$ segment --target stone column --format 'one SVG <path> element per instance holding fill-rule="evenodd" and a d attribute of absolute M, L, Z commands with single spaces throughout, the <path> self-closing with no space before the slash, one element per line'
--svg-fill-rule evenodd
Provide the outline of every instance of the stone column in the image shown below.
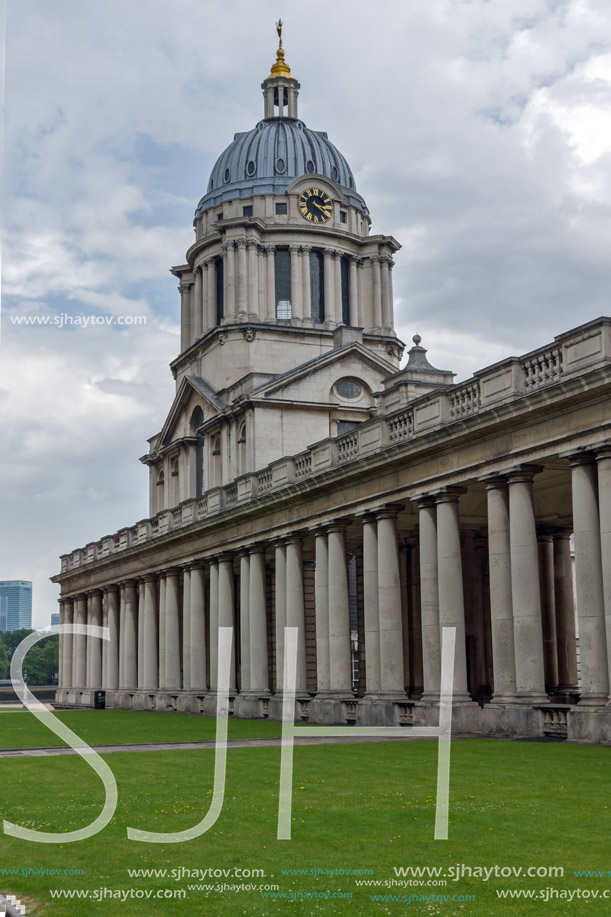
<path fill-rule="evenodd" d="M 298 245 L 289 245 L 291 272 L 291 318 L 299 321 L 303 320 L 302 293 L 301 262 L 300 249 Z"/>
<path fill-rule="evenodd" d="M 112 691 L 117 690 L 119 686 L 119 593 L 116 586 L 108 586 L 105 592 L 105 605 L 107 605 L 108 617 L 109 638 L 107 652 L 105 689 Z"/>
<path fill-rule="evenodd" d="M 206 641 L 205 618 L 205 590 L 204 569 L 202 563 L 196 563 L 191 566 L 190 588 L 191 596 L 190 631 L 190 687 L 195 690 L 206 691 Z"/>
<path fill-rule="evenodd" d="M 330 689 L 329 625 L 329 570 L 328 537 L 325 529 L 318 529 L 315 533 L 315 591 L 316 625 L 317 675 L 317 694 L 327 694 Z"/>
<path fill-rule="evenodd" d="M 206 323 L 207 327 L 206 330 L 216 327 L 217 323 L 217 301 L 216 278 L 216 260 L 212 257 L 208 262 L 207 280 L 208 286 L 208 294 L 207 299 L 208 309 Z"/>
<path fill-rule="evenodd" d="M 335 306 L 334 313 L 334 319 L 338 325 L 343 324 L 342 294 L 341 273 L 341 252 L 336 250 L 334 253 L 333 261 L 334 271 L 334 302 Z"/>
<path fill-rule="evenodd" d="M 267 635 L 265 558 L 265 549 L 259 545 L 251 549 L 249 566 L 250 582 L 250 690 L 259 694 L 269 694 L 268 648 Z"/>
<path fill-rule="evenodd" d="M 165 665 L 166 661 L 165 656 L 166 624 L 166 579 L 165 572 L 163 571 L 158 574 L 159 584 L 159 631 L 158 636 L 159 682 L 159 686 L 163 688 L 166 684 L 165 677 Z"/>
<path fill-rule="evenodd" d="M 71 633 L 66 633 L 62 635 L 62 657 L 63 661 L 62 686 L 65 689 L 72 687 L 72 676 L 74 635 Z M 69 625 L 73 625 L 74 621 L 74 603 L 72 599 L 64 600 L 63 606 L 64 612 L 64 624 Z"/>
<path fill-rule="evenodd" d="M 545 689 L 547 693 L 552 695 L 556 693 L 558 686 L 558 668 L 555 602 L 554 557 L 554 543 L 552 534 L 539 534 L 538 539 L 539 569 L 540 581 L 544 659 Z"/>
<path fill-rule="evenodd" d="M 571 552 L 570 547 L 570 532 L 562 532 L 554 533 L 554 584 L 558 672 L 558 694 L 576 696 L 578 692 L 578 679 L 576 653 L 576 635 Z"/>
<path fill-rule="evenodd" d="M 125 687 L 125 653 L 124 655 L 125 646 L 125 583 L 121 583 L 119 588 L 120 592 L 119 636 L 119 686 L 121 689 Z"/>
<path fill-rule="evenodd" d="M 391 321 L 392 308 L 390 300 L 390 288 L 389 275 L 390 271 L 389 264 L 390 258 L 387 256 L 382 256 L 380 261 L 381 279 L 381 296 L 382 318 L 382 325 L 385 331 L 390 331 L 392 327 L 392 319 Z"/>
<path fill-rule="evenodd" d="M 311 304 L 311 285 L 310 258 L 311 246 L 307 245 L 301 245 L 301 266 L 302 288 L 302 316 L 304 320 L 311 320 L 312 315 Z"/>
<path fill-rule="evenodd" d="M 305 617 L 303 579 L 302 541 L 301 535 L 290 535 L 287 541 L 286 548 L 286 627 L 297 627 L 298 635 L 296 677 L 296 691 L 297 695 L 306 693 Z"/>
<path fill-rule="evenodd" d="M 247 549 L 245 549 L 240 556 L 240 654 L 241 661 L 240 672 L 240 691 L 245 692 L 250 690 L 251 675 L 250 670 L 250 570 L 250 557 Z"/>
<path fill-rule="evenodd" d="M 352 695 L 351 648 L 350 637 L 351 639 L 348 573 L 345 542 L 345 525 L 341 523 L 334 523 L 328 527 L 328 560 L 329 564 L 328 581 L 329 649 L 330 688 L 332 692 Z"/>
<path fill-rule="evenodd" d="M 137 627 L 138 605 L 138 586 L 136 580 L 130 580 L 125 583 L 125 597 L 124 654 L 124 685 L 126 689 L 135 689 L 137 685 Z"/>
<path fill-rule="evenodd" d="M 331 249 L 324 249 L 324 317 L 325 321 L 336 322 L 335 311 L 335 273 L 333 257 L 335 252 Z"/>
<path fill-rule="evenodd" d="M 599 515 L 601 547 L 601 554 L 604 610 L 606 631 L 606 642 L 608 666 L 608 679 L 611 686 L 611 445 L 608 445 L 598 451 L 597 457 L 598 473 Z"/>
<path fill-rule="evenodd" d="M 581 705 L 588 704 L 593 705 L 606 704 L 609 694 L 609 679 L 604 600 L 603 573 L 601 543 L 601 528 L 599 516 L 597 468 L 592 456 L 585 454 L 571 456 L 573 516 L 575 559 L 575 576 L 579 631 L 581 670 Z"/>
<path fill-rule="evenodd" d="M 448 488 L 437 496 L 437 536 L 438 558 L 439 610 L 440 628 L 451 626 L 456 627 L 456 643 L 454 667 L 454 683 L 453 702 L 469 701 L 467 679 L 466 648 L 462 567 L 458 507 L 458 496 L 465 491 L 461 488 Z"/>
<path fill-rule="evenodd" d="M 349 266 L 349 296 L 350 318 L 350 325 L 354 327 L 359 327 L 358 290 L 357 267 L 357 259 L 351 256 Z"/>
<path fill-rule="evenodd" d="M 158 644 L 157 637 L 158 633 L 157 590 L 157 580 L 154 574 L 145 575 L 144 587 L 143 656 L 143 685 L 146 690 L 155 690 L 159 687 L 158 674 Z"/>
<path fill-rule="evenodd" d="M 258 262 L 257 243 L 255 239 L 247 239 L 248 255 L 248 285 L 247 312 L 251 314 L 258 315 L 258 285 L 259 281 L 258 276 Z"/>
<path fill-rule="evenodd" d="M 433 497 L 426 496 L 418 500 L 419 514 L 419 531 L 422 633 L 423 665 L 423 690 L 422 701 L 438 702 L 440 689 L 441 652 L 440 633 L 438 575 L 437 540 L 437 508 Z"/>
<path fill-rule="evenodd" d="M 200 268 L 202 276 L 202 305 L 201 310 L 202 334 L 207 330 L 207 328 L 209 309 L 209 294 L 208 271 L 210 261 L 207 259 L 201 262 Z"/>
<path fill-rule="evenodd" d="M 489 567 L 491 628 L 494 682 L 493 691 L 493 702 L 498 703 L 512 702 L 515 698 L 516 686 L 513 613 L 511 589 L 511 564 L 510 545 L 509 500 L 507 483 L 504 478 L 498 477 L 487 481 Z"/>
<path fill-rule="evenodd" d="M 101 687 L 105 690 L 107 683 L 108 648 L 108 641 L 103 639 L 99 642 L 101 643 L 102 665 L 102 674 Z M 104 628 L 108 628 L 108 611 L 107 592 L 105 587 L 102 591 L 102 625 Z"/>
<path fill-rule="evenodd" d="M 247 271 L 246 239 L 238 239 L 236 244 L 237 246 L 237 259 L 238 263 L 237 278 L 237 310 L 239 315 L 246 315 L 247 311 L 248 280 Z"/>
<path fill-rule="evenodd" d="M 390 506 L 377 513 L 377 535 L 378 557 L 377 569 L 379 618 L 381 690 L 383 694 L 400 695 L 405 694 L 404 676 L 403 639 L 401 589 L 399 566 L 399 550 L 397 532 L 397 516 L 402 507 Z"/>
<path fill-rule="evenodd" d="M 267 244 L 264 248 L 266 259 L 266 309 L 261 311 L 261 316 L 265 315 L 268 321 L 274 321 L 276 317 L 275 280 L 275 246 Z"/>
<path fill-rule="evenodd" d="M 89 656 L 91 668 L 89 681 L 91 689 L 98 690 L 102 687 L 102 641 L 100 637 L 94 637 L 92 636 L 87 639 L 90 643 L 90 652 Z M 90 624 L 98 627 L 102 627 L 102 594 L 100 590 L 94 590 L 90 596 Z"/>
<path fill-rule="evenodd" d="M 138 611 L 137 634 L 137 685 L 141 690 L 144 686 L 144 579 L 138 580 Z"/>
<path fill-rule="evenodd" d="M 236 284 L 235 253 L 234 242 L 226 242 L 223 246 L 225 254 L 225 266 L 224 281 L 225 285 L 224 298 L 224 307 L 226 320 L 231 321 L 235 320 L 236 306 Z"/>
<path fill-rule="evenodd" d="M 285 542 L 277 542 L 275 548 L 275 623 L 276 631 L 275 635 L 276 655 L 276 693 L 283 693 L 284 651 L 284 629 L 286 625 L 286 546 Z"/>
<path fill-rule="evenodd" d="M 91 688 L 92 686 L 91 659 L 92 647 L 92 638 L 86 635 L 86 668 L 85 683 L 86 687 Z M 86 609 L 86 624 L 89 625 L 92 623 L 92 592 L 87 592 Z"/>
<path fill-rule="evenodd" d="M 516 676 L 516 699 L 523 702 L 538 703 L 546 701 L 544 673 L 542 627 L 536 529 L 533 494 L 533 477 L 541 468 L 527 465 L 508 474 L 509 491 L 511 568 Z"/>
<path fill-rule="evenodd" d="M 165 619 L 166 626 L 165 639 L 165 687 L 171 690 L 179 690 L 181 685 L 180 676 L 180 643 L 179 620 L 179 587 L 178 582 L 179 570 L 175 568 L 166 571 L 165 580 L 166 584 L 165 597 L 166 612 Z"/>
<path fill-rule="evenodd" d="M 394 265 L 393 259 L 389 255 L 388 264 L 388 286 L 389 308 L 389 323 L 391 330 L 394 330 L 394 302 L 393 287 L 392 272 Z"/>
<path fill-rule="evenodd" d="M 382 299 L 381 286 L 380 263 L 378 256 L 371 256 L 372 286 L 373 325 L 374 328 L 380 329 L 382 326 Z"/>
<path fill-rule="evenodd" d="M 224 554 L 219 557 L 218 596 L 218 627 L 233 627 L 235 635 L 234 610 L 234 590 L 233 555 Z M 232 652 L 229 685 L 229 693 L 235 693 L 236 689 L 235 664 L 235 653 Z"/>
<path fill-rule="evenodd" d="M 87 638 L 85 634 L 74 634 L 74 651 L 73 686 L 82 690 L 86 685 L 87 675 Z M 87 625 L 87 599 L 85 595 L 81 594 L 76 597 L 75 623 L 79 625 Z"/>
<path fill-rule="evenodd" d="M 193 296 L 191 328 L 193 341 L 197 340 L 202 335 L 202 274 L 201 269 L 198 265 L 195 270 L 195 279 Z"/>
<path fill-rule="evenodd" d="M 209 622 L 210 630 L 209 642 L 210 650 L 209 656 L 210 674 L 210 691 L 216 692 L 218 687 L 218 638 L 219 616 L 219 565 L 217 560 L 212 560 L 210 564 L 210 618 Z"/>
<path fill-rule="evenodd" d="M 375 696 L 381 693 L 379 597 L 378 574 L 378 544 L 377 523 L 374 514 L 368 514 L 363 517 L 363 580 L 364 602 L 365 657 L 366 669 L 366 696 Z"/>
<path fill-rule="evenodd" d="M 181 297 L 181 351 L 185 350 L 190 346 L 191 340 L 191 284 L 185 281 L 181 281 L 178 287 Z"/>
<path fill-rule="evenodd" d="M 191 639 L 190 628 L 191 600 L 191 575 L 189 567 L 183 567 L 183 593 L 182 616 L 182 687 L 187 689 L 190 685 L 190 643 Z"/>

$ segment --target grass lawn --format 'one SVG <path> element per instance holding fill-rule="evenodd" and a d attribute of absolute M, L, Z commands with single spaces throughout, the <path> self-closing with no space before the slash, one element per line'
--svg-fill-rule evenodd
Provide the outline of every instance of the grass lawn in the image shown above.
<path fill-rule="evenodd" d="M 0 887 L 29 900 L 28 917 L 87 917 L 97 914 L 146 917 L 151 914 L 228 915 L 377 915 L 409 913 L 445 917 L 476 915 L 600 915 L 610 913 L 609 899 L 502 900 L 495 893 L 506 889 L 611 890 L 611 878 L 576 878 L 572 871 L 611 867 L 611 794 L 608 748 L 482 740 L 457 740 L 452 743 L 451 796 L 449 841 L 433 841 L 437 742 L 295 748 L 292 841 L 276 840 L 280 753 L 278 748 L 229 749 L 225 802 L 219 820 L 207 834 L 184 844 L 149 844 L 127 840 L 126 826 L 162 832 L 184 830 L 200 821 L 210 803 L 214 752 L 208 750 L 105 755 L 117 779 L 120 800 L 112 823 L 93 839 L 67 845 L 46 845 L 0 836 Z M 95 820 L 104 796 L 99 778 L 79 757 L 0 760 L 2 817 L 31 828 L 52 831 L 73 830 Z M 356 881 L 409 881 L 396 875 L 394 867 L 449 867 L 463 863 L 470 867 L 564 867 L 563 878 L 462 878 L 442 886 L 357 886 Z M 60 900 L 51 896 L 50 889 L 94 891 L 103 888 L 129 892 L 185 889 L 188 900 Z M 372 901 L 370 895 L 475 895 L 474 901 Z M 211 868 L 232 871 L 224 877 L 170 877 L 169 870 Z M 83 869 L 83 875 L 42 877 L 9 873 L 27 869 Z M 283 870 L 372 870 L 366 875 L 289 875 Z M 274 885 L 294 900 L 263 898 L 259 886 Z M 127 869 L 166 869 L 166 877 L 129 877 Z M 257 878 L 234 876 L 233 869 L 264 870 Z M 191 719 L 170 715 L 178 732 Z M 352 894 L 352 898 L 306 898 L 326 894 Z M 218 891 L 221 882 L 234 888 Z M 86 714 L 65 714 L 77 720 Z"/>
<path fill-rule="evenodd" d="M 59 712 L 54 714 L 89 745 L 161 742 L 175 742 L 209 740 L 215 739 L 215 718 L 195 715 L 179 715 L 172 713 L 154 713 L 113 710 L 71 711 Z M 0 720 L 0 748 L 8 748 L 65 745 L 63 741 L 39 722 L 32 714 L 26 711 L 3 711 Z M 229 738 L 257 738 L 281 735 L 281 724 L 267 720 L 230 719 L 229 724 Z"/>

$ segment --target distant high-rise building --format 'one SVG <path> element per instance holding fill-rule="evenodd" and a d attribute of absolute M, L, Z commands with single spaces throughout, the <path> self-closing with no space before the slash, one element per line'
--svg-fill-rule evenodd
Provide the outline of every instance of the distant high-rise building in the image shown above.
<path fill-rule="evenodd" d="M 51 618 L 51 626 L 59 626 L 60 621 L 60 617 L 59 612 L 55 613 L 52 613 Z"/>
<path fill-rule="evenodd" d="M 0 631 L 9 632 L 24 628 L 31 628 L 32 614 L 32 582 L 15 580 L 13 581 L 0 581 Z"/>

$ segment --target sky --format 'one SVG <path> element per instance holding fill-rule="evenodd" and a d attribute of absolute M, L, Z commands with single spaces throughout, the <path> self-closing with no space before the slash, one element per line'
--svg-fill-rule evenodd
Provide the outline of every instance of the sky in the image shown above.
<path fill-rule="evenodd" d="M 580 324 L 611 312 L 611 9 L 607 0 L 391 0 L 380 6 L 361 0 L 257 0 L 0 0 L 0 53 L 6 39 L 1 143 L 2 308 L 0 350 L 0 579 L 31 579 L 34 583 L 34 627 L 49 624 L 59 590 L 48 579 L 59 570 L 58 556 L 148 516 L 148 471 L 138 460 L 165 419 L 175 388 L 168 365 L 179 351 L 179 294 L 169 268 L 182 262 L 193 237 L 192 216 L 215 160 L 237 132 L 250 129 L 264 114 L 260 86 L 276 55 L 275 19 L 283 17 L 286 58 L 300 84 L 300 117 L 313 129 L 325 131 L 348 160 L 373 218 L 372 232 L 392 234 L 403 246 L 394 259 L 396 329 L 405 342 L 418 332 L 433 364 L 456 372 L 458 381 L 504 357 L 527 352 Z M 50 325 L 18 324 L 17 319 L 48 316 Z M 73 321 L 91 316 L 104 324 L 75 325 Z M 132 324 L 107 324 L 122 315 Z"/>

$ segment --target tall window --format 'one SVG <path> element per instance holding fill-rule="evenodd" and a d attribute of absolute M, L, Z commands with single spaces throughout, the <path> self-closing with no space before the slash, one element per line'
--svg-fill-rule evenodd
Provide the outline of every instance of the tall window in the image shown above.
<path fill-rule="evenodd" d="M 195 409 L 191 417 L 191 433 L 196 436 L 195 453 L 195 497 L 201 496 L 204 491 L 204 436 L 197 432 L 197 428 L 203 423 L 204 417 L 202 408 L 198 406 Z"/>
<path fill-rule="evenodd" d="M 247 454 L 246 450 L 247 442 L 247 426 L 244 421 L 239 428 L 237 445 L 238 447 L 238 474 L 245 474 L 247 471 Z"/>
<path fill-rule="evenodd" d="M 350 325 L 349 292 L 349 260 L 347 256 L 342 256 L 341 261 L 341 289 L 342 311 L 342 322 L 346 325 Z"/>
<path fill-rule="evenodd" d="M 222 480 L 222 466 L 221 443 L 221 437 L 219 435 L 214 438 L 212 445 L 213 477 L 214 482 L 214 486 L 221 486 Z"/>
<path fill-rule="evenodd" d="M 324 298 L 324 259 L 323 252 L 319 250 L 314 250 L 310 252 L 310 279 L 311 301 L 311 316 L 314 322 L 322 323 L 325 319 Z"/>
<path fill-rule="evenodd" d="M 222 258 L 216 259 L 216 315 L 217 325 L 220 325 L 224 316 L 224 263 Z"/>
<path fill-rule="evenodd" d="M 276 319 L 291 319 L 291 273 L 290 252 L 288 248 L 276 248 L 275 253 L 275 284 L 276 306 Z"/>
<path fill-rule="evenodd" d="M 180 491 L 179 468 L 178 458 L 172 461 L 171 468 L 171 477 L 172 499 L 172 505 L 177 505 L 180 501 Z"/>
<path fill-rule="evenodd" d="M 161 470 L 158 475 L 157 480 L 157 512 L 158 512 L 165 508 L 164 485 L 164 472 L 165 471 Z"/>

